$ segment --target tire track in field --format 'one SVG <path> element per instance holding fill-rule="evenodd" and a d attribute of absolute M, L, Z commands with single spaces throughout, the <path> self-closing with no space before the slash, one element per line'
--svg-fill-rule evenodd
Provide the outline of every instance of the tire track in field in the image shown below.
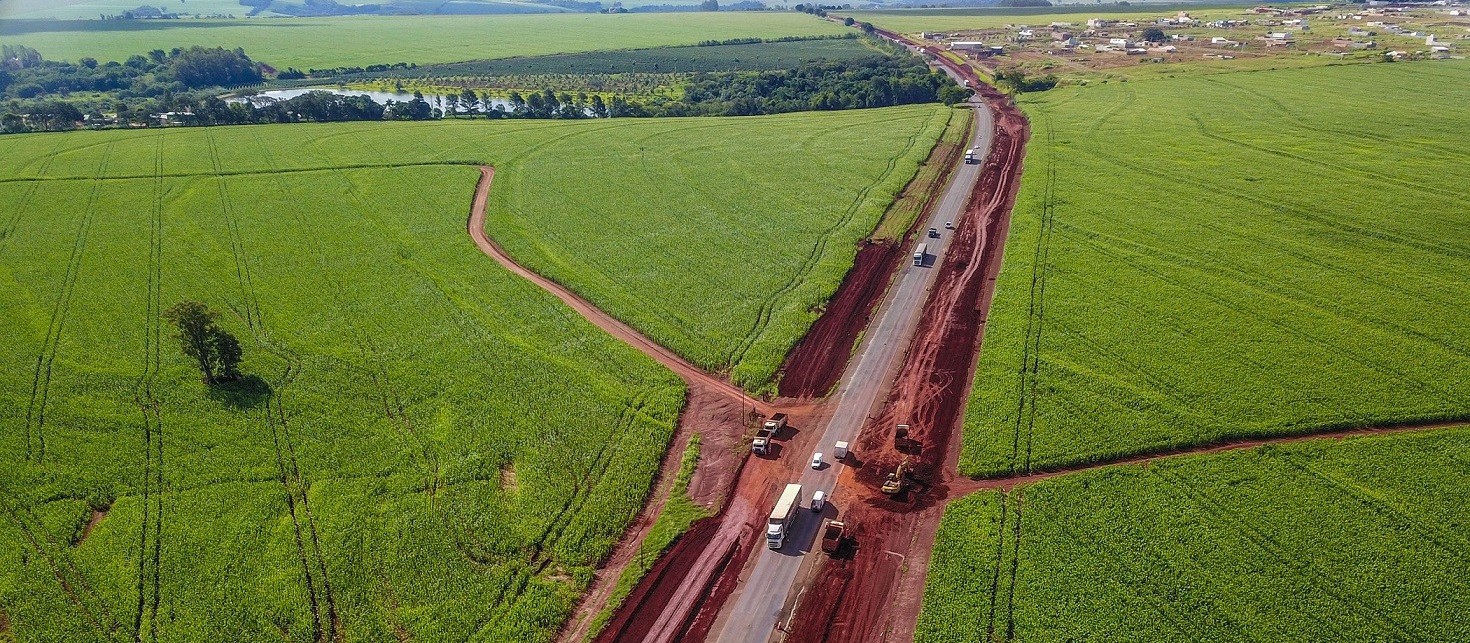
<path fill-rule="evenodd" d="M 763 300 L 752 328 L 727 359 L 728 366 L 733 367 L 742 362 L 748 352 L 764 333 L 777 303 L 802 283 L 815 267 L 826 255 L 825 248 L 832 235 L 845 228 L 865 202 L 872 189 L 886 181 L 896 169 L 898 161 L 912 150 L 921 136 L 939 112 L 932 110 L 922 126 L 916 129 L 899 152 L 888 159 L 885 169 L 876 180 L 863 187 L 837 221 L 819 235 L 808 255 L 796 272 L 782 287 L 769 293 Z"/>
<path fill-rule="evenodd" d="M 162 212 L 165 192 L 163 178 L 163 134 L 158 134 L 154 162 L 153 202 L 150 213 L 149 256 L 145 302 L 143 369 L 135 386 L 134 401 L 140 411 L 143 431 L 144 469 L 142 488 L 142 508 L 136 588 L 137 598 L 133 623 L 133 640 L 137 643 L 143 642 L 143 618 L 148 615 L 148 639 L 156 643 L 158 639 L 158 614 L 161 597 L 161 552 L 163 516 L 163 441 L 161 411 L 155 388 L 161 361 L 162 325 L 161 281 L 162 261 Z M 150 513 L 153 532 L 150 545 Z"/>
<path fill-rule="evenodd" d="M 1019 563 L 1022 534 L 1022 525 L 1024 498 L 1024 491 L 1016 490 L 1011 493 L 1015 495 L 1014 510 L 1015 519 L 1013 528 L 1011 566 L 1009 573 L 1009 583 L 1007 595 L 1007 623 L 1005 639 L 1012 642 L 1015 638 L 1015 602 L 1016 586 L 1019 573 Z"/>
<path fill-rule="evenodd" d="M 1264 294 L 1276 296 L 1290 296 L 1303 308 L 1310 307 L 1347 321 L 1411 337 L 1470 358 L 1470 345 L 1463 345 L 1450 338 L 1438 337 L 1388 319 L 1369 315 L 1369 310 L 1348 308 L 1331 299 L 1281 281 L 1275 281 L 1262 277 L 1261 273 L 1237 268 L 1224 258 L 1211 257 L 1212 273 L 1193 267 L 1193 259 L 1175 251 L 1064 222 L 1062 229 L 1095 241 L 1102 240 L 1109 244 L 1158 261 L 1189 267 L 1199 274 L 1209 276 L 1224 273 Z M 1199 226 L 1221 235 L 1231 237 L 1270 249 L 1312 266 L 1348 276 L 1354 280 L 1372 285 L 1387 291 L 1402 291 L 1402 285 L 1379 280 L 1375 277 L 1378 273 L 1356 274 L 1341 266 L 1303 252 L 1296 246 L 1281 244 L 1268 236 L 1260 237 L 1203 221 Z"/>
<path fill-rule="evenodd" d="M 54 304 L 46 335 L 36 360 L 31 393 L 26 415 L 26 452 L 28 460 L 34 452 L 36 464 L 44 464 L 46 449 L 44 433 L 45 416 L 48 403 L 53 364 L 58 351 L 87 245 L 87 239 L 100 196 L 101 181 L 93 181 L 86 206 L 76 233 L 57 298 Z M 105 174 L 113 148 L 110 142 L 102 155 L 96 175 Z"/>
<path fill-rule="evenodd" d="M 258 296 L 251 275 L 246 245 L 229 197 L 226 179 L 212 132 L 206 132 L 219 195 L 234 260 L 237 282 L 241 292 L 243 310 L 238 310 L 260 346 L 287 363 L 286 369 L 266 400 L 264 411 L 265 420 L 271 431 L 277 464 L 278 480 L 282 484 L 292 522 L 294 539 L 304 578 L 313 620 L 313 642 L 342 641 L 343 632 L 326 566 L 318 529 L 309 504 L 309 482 L 301 473 L 283 399 L 287 388 L 301 372 L 300 358 L 286 347 L 275 343 L 265 327 Z M 311 555 L 315 554 L 317 576 L 313 576 Z M 325 625 L 323 621 L 323 601 L 326 606 Z M 320 595 L 315 587 L 320 582 Z"/>
<path fill-rule="evenodd" d="M 1395 146 L 1406 145 L 1423 149 L 1431 150 L 1440 155 L 1470 158 L 1464 150 L 1418 141 L 1407 141 L 1389 136 L 1356 129 L 1323 127 L 1301 117 L 1296 111 L 1274 96 L 1248 87 L 1230 83 L 1210 77 L 1200 77 L 1203 81 L 1219 85 L 1235 92 L 1249 94 L 1273 106 L 1296 127 L 1320 133 L 1390 144 Z"/>
<path fill-rule="evenodd" d="M 1416 383 L 1422 388 L 1432 390 L 1448 399 L 1453 399 L 1452 394 L 1433 382 L 1416 377 L 1408 372 L 1384 363 L 1360 356 L 1354 351 L 1350 350 L 1301 327 L 1259 314 L 1257 310 L 1246 307 L 1224 296 L 1209 292 L 1186 280 L 1162 270 L 1154 269 L 1130 261 L 1124 250 L 1111 247 L 1091 239 L 1080 239 L 1077 243 L 1090 247 L 1100 254 L 1106 255 L 1121 263 L 1133 266 L 1137 270 L 1185 292 L 1192 292 L 1222 308 L 1233 312 L 1244 318 L 1256 320 L 1281 332 L 1323 349 L 1329 355 L 1340 355 L 1369 371 L 1378 372 L 1393 379 Z"/>
<path fill-rule="evenodd" d="M 1200 189 L 1200 199 L 1219 203 L 1221 194 L 1254 204 L 1265 210 L 1293 215 L 1303 220 L 1315 222 L 1339 231 L 1344 231 L 1446 257 L 1461 259 L 1470 259 L 1470 251 L 1443 245 L 1420 239 L 1393 234 L 1383 230 L 1355 224 L 1317 213 L 1302 207 L 1289 205 L 1282 201 L 1274 201 L 1239 189 L 1231 188 L 1222 183 L 1196 179 L 1185 173 L 1165 173 L 1089 148 L 1076 148 L 1076 152 L 1087 154 L 1111 164 L 1117 165 L 1171 184 L 1187 184 Z M 1223 205 L 1237 205 L 1229 202 Z"/>
<path fill-rule="evenodd" d="M 1334 576 L 1323 569 L 1312 558 L 1300 559 L 1290 556 L 1278 540 L 1272 537 L 1246 515 L 1240 515 L 1231 511 L 1221 502 L 1185 479 L 1162 467 L 1156 472 L 1159 478 L 1177 489 L 1202 509 L 1214 515 L 1224 524 L 1238 525 L 1240 535 L 1258 549 L 1277 561 L 1284 567 L 1294 570 L 1316 587 L 1320 592 L 1348 610 L 1368 617 L 1386 630 L 1393 631 L 1400 640 L 1430 640 L 1420 632 L 1411 635 L 1408 628 L 1393 617 L 1392 613 L 1352 600 L 1337 589 L 1342 579 Z M 1350 636 L 1338 640 L 1350 640 Z"/>
<path fill-rule="evenodd" d="M 1023 474 L 1031 471 L 1032 448 L 1035 422 L 1044 324 L 1046 282 L 1051 269 L 1049 254 L 1053 228 L 1055 200 L 1056 169 L 1054 129 L 1048 118 L 1047 127 L 1049 157 L 1047 165 L 1042 207 L 1036 246 L 1033 253 L 1029 308 L 1022 360 L 1017 386 L 1017 409 L 1013 432 L 1010 473 L 1015 475 L 1019 465 Z M 1024 454 L 1021 452 L 1024 432 Z"/>
<path fill-rule="evenodd" d="M 1004 561 L 1005 543 L 1005 528 L 1007 520 L 1007 502 L 1011 495 L 1009 491 L 999 493 L 999 507 L 996 532 L 996 549 L 989 591 L 989 607 L 986 619 L 986 640 L 995 641 L 996 613 L 1000 588 L 1000 580 Z"/>
<path fill-rule="evenodd" d="M 238 221 L 229 196 L 228 188 L 213 133 L 206 131 L 206 138 L 215 175 L 220 211 L 224 217 L 234 263 L 237 283 L 241 292 L 242 302 L 242 310 L 235 311 L 241 314 L 249 329 L 253 332 L 261 322 L 259 305 L 256 297 L 248 259 L 243 238 L 239 230 Z"/>
<path fill-rule="evenodd" d="M 1200 117 L 1190 113 L 1189 118 L 1194 122 L 1201 135 L 1209 139 L 1261 153 L 1341 173 L 1357 175 L 1377 182 L 1390 184 L 1411 190 L 1430 193 L 1455 201 L 1465 202 L 1465 193 L 1414 182 L 1397 177 L 1359 168 L 1318 160 L 1305 155 L 1288 152 L 1247 142 L 1212 132 Z"/>
<path fill-rule="evenodd" d="M 29 186 L 19 203 L 12 212 L 9 218 L 0 230 L 0 254 L 4 251 L 17 226 L 28 210 L 35 194 L 41 185 L 41 181 L 33 181 Z M 51 152 L 43 160 L 41 166 L 38 170 L 38 176 L 44 176 L 49 169 L 53 161 L 61 149 L 63 137 L 56 137 L 57 141 Z"/>
<path fill-rule="evenodd" d="M 406 408 L 401 391 L 388 366 L 389 362 L 373 340 L 373 334 L 365 332 L 356 324 L 358 320 L 372 319 L 355 300 L 348 302 L 342 293 L 350 292 L 346 283 L 328 268 L 327 253 L 314 239 L 313 244 L 323 276 L 332 275 L 336 286 L 333 297 L 340 307 L 353 311 L 344 318 L 354 339 L 359 355 L 369 367 L 368 376 L 374 390 L 378 392 L 383 413 L 392 422 L 399 427 L 400 434 L 416 447 L 427 477 L 425 484 L 432 504 L 437 502 L 437 494 L 442 485 L 441 467 L 438 454 L 431 440 L 425 436 Z M 350 176 L 343 170 L 334 174 L 344 184 L 346 192 L 359 212 L 366 214 L 374 211 L 360 198 Z M 375 149 L 359 136 L 355 129 L 347 132 L 357 144 L 366 149 Z M 295 212 L 295 220 L 305 230 L 306 222 L 299 212 Z M 423 199 L 423 186 L 415 182 L 415 189 Z M 274 159 L 266 148 L 267 162 L 274 166 Z M 380 335 L 385 331 L 380 324 L 373 323 Z"/>
<path fill-rule="evenodd" d="M 83 617 L 104 640 L 117 640 L 123 627 L 113 615 L 106 601 L 89 583 L 86 576 L 69 555 L 67 546 L 57 540 L 51 531 L 30 509 L 19 502 L 19 496 L 13 494 L 8 487 L 0 482 L 0 511 L 20 532 L 26 542 L 42 559 L 71 603 L 81 612 Z"/>

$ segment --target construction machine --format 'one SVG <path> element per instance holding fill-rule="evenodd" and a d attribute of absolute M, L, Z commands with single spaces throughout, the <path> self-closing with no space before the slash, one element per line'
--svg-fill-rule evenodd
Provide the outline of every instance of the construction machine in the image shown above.
<path fill-rule="evenodd" d="M 900 464 L 895 471 L 890 473 L 881 488 L 882 493 L 892 495 L 896 495 L 900 493 L 906 488 L 909 476 L 912 468 L 909 459 L 905 458 Z"/>

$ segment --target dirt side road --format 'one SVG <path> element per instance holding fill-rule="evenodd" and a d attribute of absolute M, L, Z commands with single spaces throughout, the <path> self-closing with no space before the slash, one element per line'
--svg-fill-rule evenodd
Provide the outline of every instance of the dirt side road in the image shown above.
<path fill-rule="evenodd" d="M 467 232 L 479 249 L 509 270 L 552 293 L 587 320 L 663 364 L 682 378 L 687 386 L 687 395 L 676 432 L 663 458 L 647 502 L 607 560 L 603 561 L 579 607 L 562 629 L 559 641 L 582 641 L 594 617 L 606 604 L 617 580 L 637 552 L 661 512 L 687 442 L 696 432 L 702 436 L 700 467 L 690 484 L 689 495 L 697 502 L 713 510 L 728 496 L 744 459 L 737 455 L 752 413 L 771 413 L 771 405 L 748 397 L 740 388 L 701 370 L 591 304 L 568 289 L 517 264 L 484 231 L 489 193 L 495 169 L 482 165 L 467 223 Z M 697 537 L 702 530 L 691 530 Z M 802 409 L 791 409 L 800 415 Z"/>

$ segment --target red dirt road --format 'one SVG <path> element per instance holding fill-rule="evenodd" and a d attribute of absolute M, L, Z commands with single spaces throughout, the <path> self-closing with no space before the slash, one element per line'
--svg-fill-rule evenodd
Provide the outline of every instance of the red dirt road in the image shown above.
<path fill-rule="evenodd" d="M 816 576 L 800 600 L 787 641 L 908 641 L 913 636 L 932 544 L 958 456 L 957 434 L 1001 260 L 1012 207 L 1018 187 L 1029 128 L 1024 116 L 1000 93 L 972 79 L 995 114 L 995 135 L 977 185 L 921 319 L 906 360 L 883 411 L 865 426 L 855 447 L 864 464 L 843 474 L 834 496 L 850 498 L 843 518 L 856 534 L 857 548 L 849 559 L 820 562 Z M 877 491 L 885 476 L 906 458 L 915 466 L 916 488 L 896 501 Z M 895 445 L 893 428 L 900 423 L 909 424 L 913 445 Z"/>
<path fill-rule="evenodd" d="M 908 243 L 879 242 L 865 244 L 857 254 L 854 265 L 848 272 L 823 313 L 788 355 L 782 370 L 778 391 L 782 397 L 805 398 L 824 396 L 835 386 L 846 367 L 854 344 L 882 297 L 892 274 L 907 256 Z"/>

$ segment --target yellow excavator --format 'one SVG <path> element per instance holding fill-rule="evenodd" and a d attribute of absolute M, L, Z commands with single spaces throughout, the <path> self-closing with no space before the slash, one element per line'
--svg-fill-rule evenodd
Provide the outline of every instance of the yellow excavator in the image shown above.
<path fill-rule="evenodd" d="M 907 485 L 907 479 L 911 471 L 911 466 L 908 458 L 905 458 L 894 472 L 890 473 L 881 488 L 882 493 L 893 495 L 901 493 Z"/>

